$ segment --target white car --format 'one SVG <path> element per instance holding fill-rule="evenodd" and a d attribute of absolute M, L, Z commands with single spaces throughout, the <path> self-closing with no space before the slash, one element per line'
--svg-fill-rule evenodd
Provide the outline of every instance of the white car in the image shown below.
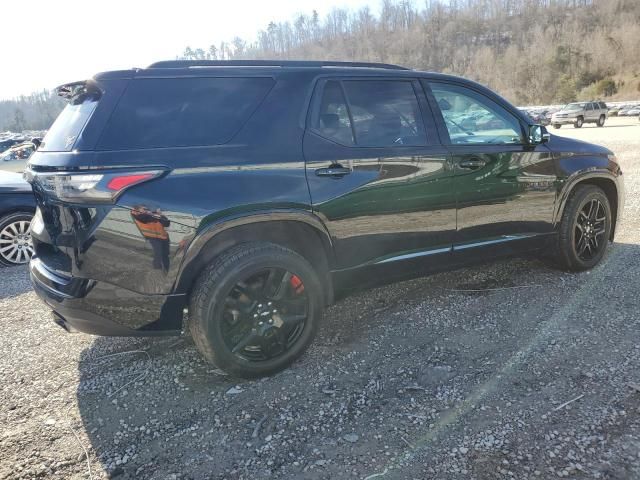
<path fill-rule="evenodd" d="M 630 112 L 631 112 L 640 108 L 640 105 L 626 105 L 618 112 L 618 116 L 630 116 Z"/>

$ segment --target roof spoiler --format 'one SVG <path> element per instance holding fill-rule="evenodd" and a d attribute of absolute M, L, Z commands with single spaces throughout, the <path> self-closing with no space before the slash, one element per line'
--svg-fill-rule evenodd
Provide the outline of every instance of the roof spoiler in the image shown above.
<path fill-rule="evenodd" d="M 99 87 L 93 82 L 89 80 L 82 80 L 61 85 L 55 88 L 55 91 L 57 95 L 68 100 L 83 94 L 100 94 L 102 93 Z"/>
<path fill-rule="evenodd" d="M 66 99 L 70 99 L 83 91 L 86 85 L 86 81 L 79 81 L 75 82 L 69 83 L 56 87 L 55 90 L 56 94 Z"/>

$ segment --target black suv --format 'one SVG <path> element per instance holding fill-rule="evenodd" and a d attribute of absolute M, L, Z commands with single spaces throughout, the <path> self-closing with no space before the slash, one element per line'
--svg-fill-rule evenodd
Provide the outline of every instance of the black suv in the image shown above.
<path fill-rule="evenodd" d="M 323 310 L 339 292 L 462 265 L 493 257 L 535 250 L 551 254 L 563 269 L 588 270 L 600 261 L 612 236 L 623 205 L 622 173 L 614 155 L 606 148 L 551 135 L 499 96 L 479 84 L 460 78 L 383 64 L 279 61 L 164 61 L 143 69 L 102 73 L 87 81 L 68 84 L 57 89 L 69 102 L 31 159 L 27 173 L 39 204 L 32 230 L 35 255 L 29 266 L 35 290 L 54 311 L 54 320 L 65 329 L 104 335 L 180 334 L 184 323 L 204 357 L 233 374 L 254 378 L 286 367 L 308 347 L 318 328 Z"/>

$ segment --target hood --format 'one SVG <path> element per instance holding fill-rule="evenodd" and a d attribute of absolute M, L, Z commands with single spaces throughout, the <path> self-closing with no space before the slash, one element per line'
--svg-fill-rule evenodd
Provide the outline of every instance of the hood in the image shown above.
<path fill-rule="evenodd" d="M 18 173 L 0 170 L 0 192 L 32 192 L 31 186 L 23 178 L 22 174 Z"/>
<path fill-rule="evenodd" d="M 579 112 L 583 110 L 584 109 L 577 107 L 579 108 L 571 109 L 563 109 L 556 112 L 553 114 L 562 114 Z"/>
<path fill-rule="evenodd" d="M 568 154 L 580 155 L 583 154 L 594 154 L 606 156 L 614 154 L 613 152 L 607 148 L 603 146 L 557 135 L 550 134 L 550 139 L 547 144 L 551 150 L 561 155 Z"/>

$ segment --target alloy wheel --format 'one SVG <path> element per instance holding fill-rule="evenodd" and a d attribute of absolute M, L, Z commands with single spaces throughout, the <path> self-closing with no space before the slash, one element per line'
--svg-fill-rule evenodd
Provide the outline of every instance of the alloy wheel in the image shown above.
<path fill-rule="evenodd" d="M 579 212 L 576 219 L 574 229 L 575 229 L 574 242 L 575 250 L 579 258 L 584 261 L 589 261 L 599 254 L 606 244 L 606 238 L 603 237 L 606 230 L 607 215 L 605 207 L 598 199 L 592 199 L 586 203 Z"/>
<path fill-rule="evenodd" d="M 293 346 L 300 337 L 309 314 L 309 299 L 301 280 L 297 275 L 280 268 L 268 268 L 252 274 L 247 278 L 236 283 L 229 292 L 225 300 L 222 323 L 222 337 L 228 349 L 235 355 L 245 360 L 259 362 L 273 359 L 283 354 Z"/>
<path fill-rule="evenodd" d="M 33 254 L 33 246 L 31 236 L 31 222 L 27 220 L 18 220 L 6 225 L 0 233 L 0 255 L 6 261 L 12 264 L 24 264 L 28 262 Z"/>

